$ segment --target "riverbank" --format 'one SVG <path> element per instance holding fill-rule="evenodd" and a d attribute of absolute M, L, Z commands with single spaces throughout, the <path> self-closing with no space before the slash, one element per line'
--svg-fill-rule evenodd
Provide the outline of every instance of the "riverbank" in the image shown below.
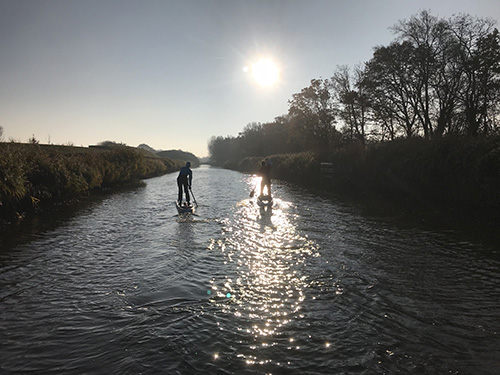
<path fill-rule="evenodd" d="M 58 205 L 64 202 L 79 199 L 95 192 L 135 184 L 142 180 L 177 170 L 183 165 L 182 161 L 159 157 L 153 153 L 133 147 L 121 146 L 107 148 L 99 147 L 81 147 L 11 143 L 0 143 L 0 224 L 11 223 L 20 220 L 25 216 L 49 205 Z"/>
<path fill-rule="evenodd" d="M 362 147 L 354 145 L 339 149 L 324 159 L 313 153 L 275 155 L 269 156 L 273 164 L 272 174 L 274 179 L 288 181 L 319 190 L 325 194 L 341 196 L 351 200 L 417 215 L 424 215 L 440 221 L 455 222 L 459 225 L 470 225 L 485 231 L 496 232 L 496 225 L 500 220 L 500 137 L 475 138 L 446 137 L 442 139 L 430 142 L 420 138 L 404 139 Z M 262 158 L 250 157 L 242 160 L 226 162 L 224 167 L 255 174 Z M 321 162 L 329 163 L 327 172 L 321 170 Z"/>

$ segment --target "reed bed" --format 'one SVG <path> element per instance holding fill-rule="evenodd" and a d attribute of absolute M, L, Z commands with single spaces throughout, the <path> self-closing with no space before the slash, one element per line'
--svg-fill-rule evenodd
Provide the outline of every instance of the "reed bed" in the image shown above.
<path fill-rule="evenodd" d="M 166 158 L 159 158 L 135 148 L 122 146 L 107 149 L 64 146 L 52 146 L 31 144 L 2 143 L 0 147 L 0 219 L 5 222 L 11 222 L 23 217 L 27 212 L 35 210 L 43 205 L 63 202 L 91 194 L 93 191 L 108 189 L 135 183 L 143 179 L 161 175 L 176 170 L 182 166 L 183 162 Z"/>

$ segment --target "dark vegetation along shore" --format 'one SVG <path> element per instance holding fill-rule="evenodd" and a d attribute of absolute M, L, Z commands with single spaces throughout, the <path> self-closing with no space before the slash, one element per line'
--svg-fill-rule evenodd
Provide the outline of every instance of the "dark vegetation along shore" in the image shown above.
<path fill-rule="evenodd" d="M 159 156 L 146 150 L 122 145 L 100 146 L 86 148 L 82 147 L 14 143 L 0 143 L 0 224 L 12 223 L 20 220 L 26 215 L 48 207 L 81 198 L 95 192 L 111 189 L 137 183 L 141 180 L 177 170 L 186 162 Z"/>
<path fill-rule="evenodd" d="M 338 67 L 331 78 L 312 79 L 310 85 L 292 96 L 287 113 L 268 123 L 250 123 L 236 136 L 213 136 L 209 143 L 209 153 L 213 164 L 248 172 L 256 172 L 262 159 L 269 156 L 273 164 L 272 177 L 320 189 L 327 194 L 339 194 L 370 205 L 381 203 L 379 207 L 427 215 L 443 222 L 461 221 L 464 226 L 474 226 L 484 232 L 495 233 L 500 222 L 500 35 L 493 19 L 481 19 L 463 14 L 444 19 L 423 11 L 406 20 L 402 20 L 391 28 L 397 38 L 387 46 L 376 46 L 370 60 L 354 69 L 344 66 Z"/>
<path fill-rule="evenodd" d="M 398 212 L 415 213 L 434 218 L 438 221 L 453 221 L 462 225 L 470 224 L 487 231 L 495 231 L 500 221 L 500 137 L 476 138 L 447 137 L 433 142 L 420 138 L 406 139 L 363 147 L 356 145 L 347 146 L 331 153 L 327 159 L 323 159 L 318 153 L 310 152 L 270 155 L 273 178 L 291 182 L 311 188 L 328 195 L 340 196 L 367 204 L 374 205 Z M 248 157 L 239 161 L 227 162 L 224 167 L 250 173 L 256 173 L 263 157 Z"/>

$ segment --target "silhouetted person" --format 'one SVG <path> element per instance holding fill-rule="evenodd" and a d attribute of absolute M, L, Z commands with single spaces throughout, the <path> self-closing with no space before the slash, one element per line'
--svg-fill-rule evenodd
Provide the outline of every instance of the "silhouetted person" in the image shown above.
<path fill-rule="evenodd" d="M 262 178 L 261 183 L 261 191 L 260 196 L 262 197 L 264 194 L 264 187 L 268 186 L 267 187 L 267 194 L 270 198 L 271 196 L 271 179 L 270 175 L 271 169 L 271 165 L 269 161 L 267 159 L 267 163 L 266 161 L 261 161 L 261 166 L 258 173 L 261 177 Z"/>
<path fill-rule="evenodd" d="M 179 206 L 182 202 L 183 192 L 184 191 L 188 205 L 189 205 L 190 199 L 189 189 L 191 189 L 192 181 L 192 172 L 190 168 L 191 163 L 188 161 L 185 166 L 181 168 L 177 179 L 178 189 L 178 200 Z"/>

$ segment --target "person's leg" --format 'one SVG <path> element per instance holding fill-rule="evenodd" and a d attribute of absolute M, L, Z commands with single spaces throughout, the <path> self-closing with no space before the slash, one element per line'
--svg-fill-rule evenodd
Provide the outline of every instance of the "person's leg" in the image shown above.
<path fill-rule="evenodd" d="M 266 195 L 271 196 L 271 189 L 270 184 L 268 180 L 263 180 L 261 184 L 261 195 L 264 195 L 264 188 L 267 187 L 266 194 Z"/>
<path fill-rule="evenodd" d="M 182 201 L 182 183 L 178 180 L 177 179 L 178 189 L 178 199 L 179 205 Z"/>
<path fill-rule="evenodd" d="M 184 185 L 184 189 L 187 203 L 189 204 L 190 202 L 190 196 L 189 192 L 188 183 L 185 183 Z"/>

